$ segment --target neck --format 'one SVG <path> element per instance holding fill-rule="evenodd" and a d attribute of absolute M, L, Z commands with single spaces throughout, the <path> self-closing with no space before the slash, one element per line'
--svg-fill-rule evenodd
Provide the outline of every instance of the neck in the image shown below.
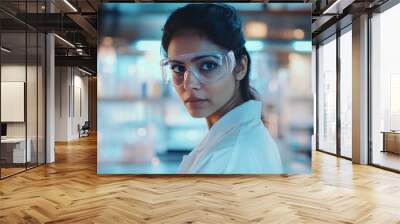
<path fill-rule="evenodd" d="M 244 101 L 239 92 L 237 91 L 235 91 L 235 93 L 230 100 L 229 100 L 218 110 L 214 113 L 208 117 L 206 118 L 209 130 L 220 118 L 221 118 L 227 113 L 237 106 L 243 103 Z"/>

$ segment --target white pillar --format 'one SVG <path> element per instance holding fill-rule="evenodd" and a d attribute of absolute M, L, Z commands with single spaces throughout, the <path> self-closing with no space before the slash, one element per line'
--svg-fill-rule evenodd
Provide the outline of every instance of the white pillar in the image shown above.
<path fill-rule="evenodd" d="M 354 163 L 361 164 L 368 164 L 368 15 L 362 15 L 359 17 L 354 19 L 352 25 L 352 71 L 353 75 L 352 84 L 352 93 L 353 97 L 352 102 L 352 159 Z"/>
<path fill-rule="evenodd" d="M 55 126 L 55 49 L 54 34 L 50 33 L 46 35 L 46 117 L 46 163 L 50 163 L 55 162 L 55 146 L 54 142 Z M 51 1 L 47 1 L 46 4 L 47 12 L 54 12 L 54 7 L 51 3 Z"/>

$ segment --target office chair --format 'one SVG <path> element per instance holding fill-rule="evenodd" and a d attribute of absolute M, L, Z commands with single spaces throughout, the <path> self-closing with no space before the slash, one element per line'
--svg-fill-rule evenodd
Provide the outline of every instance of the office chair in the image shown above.
<path fill-rule="evenodd" d="M 79 134 L 79 138 L 82 137 L 86 137 L 90 134 L 88 133 L 90 128 L 89 121 L 85 121 L 84 125 L 81 128 L 79 124 L 78 126 Z"/>

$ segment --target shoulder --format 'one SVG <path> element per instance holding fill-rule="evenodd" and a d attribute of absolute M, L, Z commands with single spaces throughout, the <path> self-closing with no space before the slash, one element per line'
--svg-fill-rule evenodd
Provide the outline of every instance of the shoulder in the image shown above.
<path fill-rule="evenodd" d="M 229 172 L 236 172 L 257 173 L 272 174 L 283 173 L 282 162 L 279 149 L 275 141 L 270 134 L 267 128 L 260 122 L 253 122 L 243 127 L 242 127 L 237 139 L 234 150 L 235 154 L 231 157 L 230 166 L 228 168 Z"/>
<path fill-rule="evenodd" d="M 279 149 L 267 130 L 261 122 L 251 122 L 227 133 L 218 143 L 214 144 L 203 164 L 203 172 L 213 171 L 213 173 L 229 173 L 233 174 L 248 173 L 262 173 L 266 174 L 275 173 L 283 173 Z"/>
<path fill-rule="evenodd" d="M 253 121 L 241 126 L 238 130 L 237 136 L 236 137 L 237 139 L 234 147 L 238 150 L 245 147 L 247 152 L 257 153 L 261 153 L 274 154 L 279 152 L 277 145 L 275 141 L 270 134 L 268 130 L 263 124 L 261 120 L 253 120 Z"/>

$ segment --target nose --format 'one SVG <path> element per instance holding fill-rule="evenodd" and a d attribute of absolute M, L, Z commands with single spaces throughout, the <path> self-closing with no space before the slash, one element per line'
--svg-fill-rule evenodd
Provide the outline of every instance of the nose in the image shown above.
<path fill-rule="evenodd" d="M 189 69 L 185 71 L 184 76 L 184 80 L 183 85 L 184 83 L 184 88 L 185 90 L 192 89 L 198 89 L 200 86 L 200 84 L 198 80 L 194 74 L 190 69 Z"/>

